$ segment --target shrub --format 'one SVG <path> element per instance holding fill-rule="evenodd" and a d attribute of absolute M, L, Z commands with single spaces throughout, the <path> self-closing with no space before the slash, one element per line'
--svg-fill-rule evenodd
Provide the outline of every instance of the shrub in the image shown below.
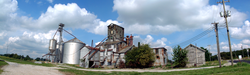
<path fill-rule="evenodd" d="M 188 51 L 183 49 L 183 51 L 180 46 L 178 46 L 174 48 L 173 51 L 173 57 L 174 63 L 176 66 L 174 67 L 185 67 L 188 61 L 187 55 Z"/>
<path fill-rule="evenodd" d="M 125 58 L 126 62 L 126 66 L 133 68 L 140 68 L 151 67 L 153 65 L 155 58 L 155 54 L 153 53 L 153 49 L 149 47 L 149 46 L 148 44 L 144 44 L 144 45 L 137 47 L 134 48 L 126 53 Z"/>
<path fill-rule="evenodd" d="M 125 63 L 121 60 L 119 62 L 119 68 L 126 68 L 126 67 Z"/>

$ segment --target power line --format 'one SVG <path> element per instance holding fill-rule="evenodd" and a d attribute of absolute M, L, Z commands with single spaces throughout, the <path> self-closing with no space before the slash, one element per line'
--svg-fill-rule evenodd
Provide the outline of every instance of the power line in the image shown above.
<path fill-rule="evenodd" d="M 190 39 L 178 44 L 171 46 L 172 47 L 173 47 L 177 45 L 183 46 L 193 42 L 197 40 L 206 35 L 212 31 L 214 30 L 211 30 L 215 27 L 211 27 L 201 33 Z"/>

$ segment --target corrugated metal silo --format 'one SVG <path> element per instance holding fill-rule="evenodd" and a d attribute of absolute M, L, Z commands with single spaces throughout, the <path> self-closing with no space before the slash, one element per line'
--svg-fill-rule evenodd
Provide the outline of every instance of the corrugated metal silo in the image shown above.
<path fill-rule="evenodd" d="M 86 45 L 84 43 L 80 42 L 65 42 L 63 45 L 63 63 L 72 64 L 79 64 L 80 58 L 80 49 L 84 47 Z"/>
<path fill-rule="evenodd" d="M 56 50 L 57 40 L 53 39 L 52 38 L 49 42 L 49 47 L 50 53 L 52 53 Z"/>

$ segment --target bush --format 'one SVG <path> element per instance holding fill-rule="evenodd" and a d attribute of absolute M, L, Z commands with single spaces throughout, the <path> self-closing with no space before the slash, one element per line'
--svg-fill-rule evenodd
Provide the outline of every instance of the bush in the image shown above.
<path fill-rule="evenodd" d="M 153 64 L 155 60 L 155 54 L 153 53 L 153 49 L 149 47 L 149 46 L 148 44 L 144 44 L 144 45 L 137 47 L 134 48 L 126 53 L 125 58 L 126 62 L 126 66 L 132 68 L 142 68 L 151 67 Z"/>
<path fill-rule="evenodd" d="M 173 51 L 173 57 L 174 63 L 176 66 L 174 67 L 185 67 L 188 61 L 187 55 L 188 51 L 183 49 L 183 51 L 180 46 L 178 46 L 174 48 Z"/>
<path fill-rule="evenodd" d="M 239 62 L 235 65 L 233 66 L 249 66 L 249 64 L 245 62 L 240 62 L 242 63 Z"/>
<path fill-rule="evenodd" d="M 119 62 L 119 68 L 126 68 L 126 67 L 125 63 L 121 60 Z"/>

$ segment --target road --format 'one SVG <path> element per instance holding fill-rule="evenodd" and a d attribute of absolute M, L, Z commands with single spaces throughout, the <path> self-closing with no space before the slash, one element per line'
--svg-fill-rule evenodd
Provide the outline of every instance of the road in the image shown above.
<path fill-rule="evenodd" d="M 10 65 L 7 65 L 2 68 L 4 71 L 1 75 L 65 75 L 57 70 L 59 68 L 55 67 L 47 67 L 41 66 L 31 65 L 25 64 L 21 64 L 10 62 L 5 61 Z"/>
<path fill-rule="evenodd" d="M 232 62 L 236 63 L 241 62 L 245 62 L 250 64 L 250 60 L 235 60 Z M 231 62 L 231 61 L 230 60 L 230 62 Z"/>

